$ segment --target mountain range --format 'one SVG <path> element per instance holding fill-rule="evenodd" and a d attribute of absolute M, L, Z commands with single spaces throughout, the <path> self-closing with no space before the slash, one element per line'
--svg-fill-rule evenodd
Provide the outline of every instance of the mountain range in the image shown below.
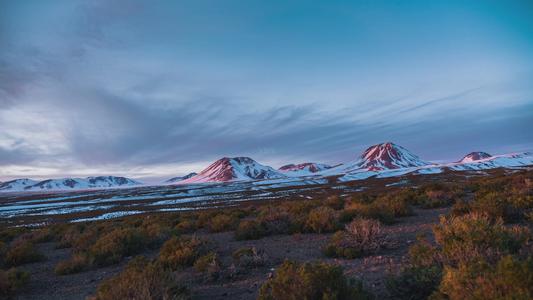
<path fill-rule="evenodd" d="M 78 190 L 100 188 L 105 188 L 135 186 L 141 184 L 141 183 L 125 177 L 107 176 L 97 176 L 99 177 L 76 178 L 50 179 L 39 181 L 28 179 L 17 179 L 1 183 L 0 184 L 0 192 L 5 191 L 13 192 L 18 191 L 36 191 L 59 190 Z"/>
<path fill-rule="evenodd" d="M 434 163 L 423 160 L 403 147 L 393 143 L 389 142 L 371 146 L 353 161 L 335 166 L 310 162 L 284 165 L 277 170 L 269 166 L 261 164 L 249 157 L 224 157 L 216 161 L 200 172 L 172 178 L 164 182 L 164 184 L 185 184 L 269 180 L 280 180 L 297 177 L 315 177 L 340 176 L 340 180 L 344 181 L 362 179 L 375 176 L 380 177 L 388 177 L 409 174 L 424 174 L 439 173 L 448 170 L 452 171 L 481 170 L 497 168 L 514 168 L 528 166 L 533 166 L 533 153 L 528 152 L 499 155 L 493 156 L 485 152 L 472 152 L 466 155 L 460 161 L 445 163 Z M 53 179 L 38 181 L 27 179 L 18 179 L 0 183 L 0 192 L 63 190 L 127 187 L 136 186 L 142 183 L 125 177 L 105 176 L 97 177 Z"/>

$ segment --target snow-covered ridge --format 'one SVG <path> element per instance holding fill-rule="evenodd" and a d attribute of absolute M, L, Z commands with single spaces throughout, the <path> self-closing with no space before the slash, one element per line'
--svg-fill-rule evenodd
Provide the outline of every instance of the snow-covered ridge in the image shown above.
<path fill-rule="evenodd" d="M 197 175 L 185 180 L 178 182 L 181 184 L 210 182 L 224 182 L 248 180 L 255 180 L 270 179 L 285 178 L 285 175 L 275 170 L 271 167 L 263 165 L 248 157 L 237 157 L 231 158 L 225 157 L 216 161 L 202 171 Z"/>
<path fill-rule="evenodd" d="M 68 190 L 87 189 L 120 187 L 141 185 L 141 183 L 125 177 L 109 176 L 96 176 L 98 177 L 76 178 L 50 179 L 41 181 L 37 181 L 29 179 L 17 179 L 0 184 L 0 192 L 34 191 L 47 191 Z"/>
<path fill-rule="evenodd" d="M 184 176 L 180 176 L 174 177 L 170 179 L 165 181 L 165 183 L 174 183 L 182 181 L 186 179 L 188 179 L 199 174 L 196 174 L 198 173 L 192 172 Z"/>
<path fill-rule="evenodd" d="M 468 163 L 481 160 L 483 159 L 490 158 L 491 156 L 491 155 L 485 152 L 482 152 L 478 151 L 476 152 L 472 152 L 463 157 L 460 161 L 460 162 L 464 163 Z"/>
<path fill-rule="evenodd" d="M 332 168 L 331 166 L 325 164 L 317 163 L 312 163 L 308 163 L 294 164 L 290 164 L 282 166 L 278 170 L 289 176 L 298 176 L 313 175 L 318 172 L 320 172 Z"/>

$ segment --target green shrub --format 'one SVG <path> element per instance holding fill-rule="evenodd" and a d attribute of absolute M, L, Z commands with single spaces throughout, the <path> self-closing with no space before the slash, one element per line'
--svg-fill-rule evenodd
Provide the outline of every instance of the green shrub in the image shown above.
<path fill-rule="evenodd" d="M 395 276 L 389 276 L 386 281 L 386 286 L 389 293 L 393 299 L 418 300 L 425 300 L 438 289 L 442 276 L 442 268 L 438 266 L 419 267 L 411 266 L 410 267 L 403 269 L 399 275 Z"/>
<path fill-rule="evenodd" d="M 441 247 L 440 251 L 445 263 L 455 265 L 462 262 L 467 262 L 481 258 L 490 261 L 494 261 L 503 255 L 518 253 L 521 249 L 530 239 L 531 235 L 528 229 L 524 227 L 506 227 L 501 219 L 495 220 L 484 214 L 472 213 L 464 216 L 447 218 L 441 216 L 440 224 L 435 226 L 433 230 L 437 244 Z"/>
<path fill-rule="evenodd" d="M 117 263 L 121 261 L 124 257 L 133 255 L 138 253 L 145 248 L 147 240 L 146 236 L 138 229 L 116 229 L 101 236 L 94 245 L 90 247 L 89 253 L 94 260 L 94 263 L 99 266 L 103 266 Z"/>
<path fill-rule="evenodd" d="M 259 251 L 256 247 L 243 247 L 233 252 L 232 256 L 235 261 L 237 266 L 243 268 L 250 268 L 257 267 L 265 265 L 266 260 L 266 256 L 263 251 Z"/>
<path fill-rule="evenodd" d="M 305 226 L 308 231 L 319 233 L 330 232 L 335 231 L 338 227 L 337 215 L 336 211 L 329 207 L 325 207 L 321 206 L 323 207 L 318 207 L 311 210 L 308 216 L 306 221 Z"/>
<path fill-rule="evenodd" d="M 162 247 L 159 256 L 159 261 L 165 266 L 175 270 L 183 267 L 192 266 L 198 258 L 208 253 L 210 247 L 206 241 L 194 236 L 190 238 L 182 237 L 180 238 L 174 237 L 165 242 Z"/>
<path fill-rule="evenodd" d="M 259 239 L 269 234 L 268 233 L 264 225 L 260 221 L 256 220 L 241 220 L 238 226 L 235 231 L 235 238 L 238 240 L 248 240 Z"/>
<path fill-rule="evenodd" d="M 30 277 L 29 273 L 15 269 L 16 268 L 12 268 L 6 271 L 0 270 L 0 298 L 5 299 L 3 298 L 7 299 L 13 296 L 16 292 L 25 286 L 28 282 Z"/>
<path fill-rule="evenodd" d="M 175 229 L 177 232 L 181 234 L 192 233 L 197 230 L 197 226 L 196 221 L 189 219 L 183 219 L 185 220 L 181 220 L 177 225 L 176 223 Z"/>
<path fill-rule="evenodd" d="M 478 193 L 477 192 L 474 200 L 472 204 L 472 211 L 475 212 L 482 213 L 494 219 L 502 218 L 505 222 L 515 222 L 520 220 L 521 216 L 519 210 L 507 201 L 506 195 L 502 193 L 498 192 L 492 192 L 484 194 Z"/>
<path fill-rule="evenodd" d="M 300 264 L 286 260 L 277 270 L 274 276 L 261 286 L 258 297 L 259 300 L 268 299 L 346 299 L 373 299 L 371 295 L 362 288 L 362 284 L 347 280 L 344 275 L 341 267 L 322 263 L 308 263 Z"/>
<path fill-rule="evenodd" d="M 327 245 L 324 249 L 324 253 L 328 256 L 333 257 L 342 257 L 350 259 L 357 258 L 367 254 L 373 253 L 377 251 L 382 247 L 386 245 L 386 238 L 382 232 L 380 223 L 378 221 L 370 219 L 356 218 L 350 223 L 346 225 L 344 231 L 340 231 L 334 234 Z"/>
<path fill-rule="evenodd" d="M 143 257 L 137 257 L 128 263 L 124 271 L 100 284 L 94 298 L 98 300 L 133 299 L 177 299 L 190 299 L 190 294 L 187 288 L 177 282 L 173 273 L 163 268 L 157 263 L 151 262 Z"/>
<path fill-rule="evenodd" d="M 219 277 L 221 270 L 221 264 L 218 256 L 215 252 L 211 252 L 207 254 L 200 257 L 195 261 L 194 266 L 195 270 L 202 273 L 206 276 L 206 279 L 215 279 Z"/>
<path fill-rule="evenodd" d="M 372 204 L 375 210 L 387 212 L 395 217 L 403 217 L 412 215 L 412 208 L 409 204 L 406 199 L 396 195 L 386 195 L 378 197 Z"/>
<path fill-rule="evenodd" d="M 452 207 L 450 214 L 455 217 L 464 215 L 469 213 L 472 212 L 472 208 L 470 204 L 467 202 L 463 200 L 457 200 Z"/>
<path fill-rule="evenodd" d="M 294 217 L 296 214 L 289 213 L 287 210 L 281 207 L 272 207 L 268 206 L 261 210 L 258 219 L 262 225 L 265 229 L 268 235 L 277 234 L 284 234 L 289 233 L 291 226 L 291 217 Z"/>
<path fill-rule="evenodd" d="M 60 275 L 64 275 L 78 273 L 83 271 L 87 269 L 91 264 L 90 259 L 87 254 L 80 253 L 74 254 L 71 258 L 59 262 L 56 266 L 54 270 L 55 274 Z"/>
<path fill-rule="evenodd" d="M 10 242 L 19 236 L 29 231 L 24 227 L 8 227 L 6 228 L 0 229 L 0 241 L 1 241 L 5 243 L 9 243 Z"/>
<path fill-rule="evenodd" d="M 227 231 L 235 229 L 235 225 L 237 224 L 239 219 L 238 218 L 231 215 L 223 214 L 218 214 L 208 221 L 207 222 L 207 228 L 208 228 L 210 232 L 220 232 Z"/>
<path fill-rule="evenodd" d="M 340 210 L 344 208 L 345 201 L 344 200 L 344 199 L 337 195 L 333 195 L 328 197 L 327 197 L 325 201 L 325 205 L 335 210 Z"/>
<path fill-rule="evenodd" d="M 17 239 L 12 242 L 9 247 L 5 255 L 4 260 L 4 264 L 8 266 L 18 266 L 24 264 L 42 261 L 47 258 L 37 250 L 33 242 L 29 240 L 23 240 Z"/>
<path fill-rule="evenodd" d="M 460 265 L 456 268 L 450 267 L 446 267 L 440 287 L 440 292 L 451 299 L 477 299 L 481 300 L 492 299 L 533 299 L 533 258 L 522 261 L 510 256 L 505 256 L 500 259 L 495 266 L 492 265 L 483 260 Z"/>

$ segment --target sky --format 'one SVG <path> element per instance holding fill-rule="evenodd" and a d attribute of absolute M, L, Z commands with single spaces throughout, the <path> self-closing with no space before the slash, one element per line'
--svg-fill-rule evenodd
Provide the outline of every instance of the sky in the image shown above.
<path fill-rule="evenodd" d="M 371 144 L 393 141 L 429 161 L 453 161 L 474 150 L 499 154 L 533 149 L 533 1 L 362 1 L 218 0 L 164 1 L 0 0 L 0 181 L 23 177 L 36 178 L 100 175 L 122 175 L 151 182 L 200 170 L 222 156 L 250 156 L 261 163 L 277 167 L 285 164 L 311 161 L 334 164 L 353 160 Z"/>

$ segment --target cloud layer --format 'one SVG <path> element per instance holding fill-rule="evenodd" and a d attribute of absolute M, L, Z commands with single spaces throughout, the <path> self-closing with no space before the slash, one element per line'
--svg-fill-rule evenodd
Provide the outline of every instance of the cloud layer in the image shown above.
<path fill-rule="evenodd" d="M 84 1 L 30 2 L 6 1 L 0 11 L 0 128 L 0 178 L 108 174 L 126 175 L 139 178 L 162 177 L 197 171 L 219 156 L 245 155 L 275 166 L 290 162 L 314 161 L 337 163 L 350 160 L 370 144 L 393 140 L 429 160 L 457 159 L 469 151 L 507 152 L 533 148 L 533 86 L 533 43 L 531 10 L 528 3 L 518 1 L 504 8 L 488 3 L 481 5 L 454 3 L 445 5 L 421 3 L 416 7 L 377 3 L 370 5 L 337 2 L 327 6 L 299 3 L 276 3 L 267 7 L 258 2 L 229 1 L 225 6 L 216 1 L 165 1 L 149 6 L 146 2 L 124 1 Z"/>

